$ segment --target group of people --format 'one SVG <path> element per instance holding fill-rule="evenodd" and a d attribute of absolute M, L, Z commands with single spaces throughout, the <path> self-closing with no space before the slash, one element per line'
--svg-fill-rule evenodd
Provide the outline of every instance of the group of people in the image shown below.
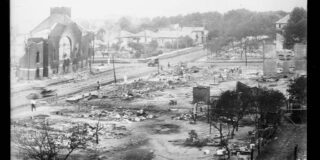
<path fill-rule="evenodd" d="M 237 73 L 241 74 L 242 73 L 242 69 L 240 67 L 237 67 L 229 69 L 229 73 Z"/>

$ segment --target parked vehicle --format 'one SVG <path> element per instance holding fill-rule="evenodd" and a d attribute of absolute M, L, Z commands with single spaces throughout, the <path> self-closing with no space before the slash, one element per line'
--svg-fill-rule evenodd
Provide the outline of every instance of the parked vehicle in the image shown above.
<path fill-rule="evenodd" d="M 159 59 L 152 59 L 148 62 L 147 63 L 148 67 L 154 67 L 158 65 L 159 63 Z"/>

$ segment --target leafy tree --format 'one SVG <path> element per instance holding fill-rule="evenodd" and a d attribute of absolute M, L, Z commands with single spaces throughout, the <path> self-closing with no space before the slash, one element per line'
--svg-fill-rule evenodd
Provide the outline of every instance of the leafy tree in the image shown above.
<path fill-rule="evenodd" d="M 117 43 L 113 43 L 111 46 L 111 48 L 117 51 L 121 48 L 120 47 L 121 42 Z"/>
<path fill-rule="evenodd" d="M 230 153 L 228 145 L 228 139 L 225 134 L 224 136 L 223 129 L 228 123 L 229 122 L 225 121 L 225 117 L 224 119 L 222 115 L 221 117 L 221 111 L 218 110 L 221 110 L 216 108 L 218 101 L 213 101 L 215 102 L 211 103 L 211 110 L 209 114 L 210 122 L 210 129 L 211 131 L 211 126 L 218 130 L 220 137 L 220 145 L 225 147 L 228 153 L 228 158 L 230 158 Z"/>
<path fill-rule="evenodd" d="M 135 57 L 138 58 L 144 53 L 145 48 L 142 44 L 133 42 L 129 42 L 131 43 L 128 43 L 128 47 L 132 48 L 135 52 Z"/>
<path fill-rule="evenodd" d="M 106 29 L 100 28 L 97 32 L 96 36 L 98 40 L 104 41 L 104 36 L 106 32 L 105 30 Z"/>
<path fill-rule="evenodd" d="M 150 47 L 152 52 L 153 51 L 157 49 L 158 47 L 158 42 L 156 40 L 152 40 L 148 45 L 149 49 Z"/>
<path fill-rule="evenodd" d="M 208 41 L 210 41 L 214 39 L 219 37 L 221 35 L 220 31 L 221 32 L 220 30 L 212 30 L 214 31 L 209 31 L 208 36 Z"/>
<path fill-rule="evenodd" d="M 274 122 L 274 125 L 279 122 L 280 114 L 279 116 L 280 107 L 282 107 L 285 103 L 286 98 L 285 97 L 281 92 L 276 90 L 264 88 L 257 88 L 256 94 L 255 97 L 256 110 L 257 112 L 260 116 L 259 121 L 261 122 L 265 121 L 269 121 Z M 273 119 L 268 119 L 267 116 L 269 114 L 273 114 L 277 115 L 277 119 L 271 118 Z M 261 125 L 257 124 L 257 128 L 261 127 L 259 126 Z"/>
<path fill-rule="evenodd" d="M 178 40 L 178 47 L 181 48 L 191 47 L 193 44 L 193 39 L 188 36 L 183 36 L 185 37 L 180 37 Z"/>
<path fill-rule="evenodd" d="M 287 24 L 284 29 L 284 47 L 288 49 L 291 49 L 295 43 L 306 43 L 307 37 L 307 14 L 306 10 L 302 8 L 297 7 L 295 8 L 294 8 L 290 15 L 290 17 Z"/>
<path fill-rule="evenodd" d="M 300 77 L 295 79 L 289 84 L 288 92 L 290 96 L 289 99 L 290 102 L 295 104 L 302 105 L 306 104 L 307 100 L 307 78 L 303 76 Z"/>
<path fill-rule="evenodd" d="M 119 19 L 118 23 L 121 30 L 125 30 L 129 31 L 131 29 L 132 25 L 131 21 L 127 18 L 125 17 L 123 17 Z"/>
<path fill-rule="evenodd" d="M 152 25 L 154 28 L 158 28 L 167 27 L 170 23 L 168 18 L 164 17 L 156 17 L 152 19 Z"/>
<path fill-rule="evenodd" d="M 234 134 L 235 129 L 237 129 L 239 124 L 239 122 L 249 111 L 252 106 L 253 98 L 250 89 L 246 90 L 238 91 L 226 91 L 222 93 L 217 103 L 215 111 L 217 115 L 223 116 L 227 118 L 226 123 L 227 123 L 232 126 L 231 137 L 232 139 Z"/>
<path fill-rule="evenodd" d="M 216 53 L 216 55 L 220 53 L 220 52 L 223 48 L 223 47 L 227 45 L 229 41 L 227 37 L 223 36 L 221 37 L 219 37 L 207 42 L 206 45 L 207 49 L 212 53 Z"/>

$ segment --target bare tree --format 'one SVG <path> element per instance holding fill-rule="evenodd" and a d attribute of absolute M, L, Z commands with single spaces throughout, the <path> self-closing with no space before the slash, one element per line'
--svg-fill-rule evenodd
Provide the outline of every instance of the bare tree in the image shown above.
<path fill-rule="evenodd" d="M 86 149 L 88 139 L 87 135 L 87 131 L 85 127 L 80 127 L 79 125 L 71 129 L 72 132 L 70 136 L 66 134 L 63 134 L 52 131 L 50 128 L 48 123 L 43 123 L 41 127 L 40 131 L 31 130 L 26 135 L 25 131 L 16 132 L 14 137 L 17 143 L 18 148 L 23 157 L 35 159 L 40 160 L 51 160 L 60 159 L 67 160 L 71 153 L 79 149 Z M 67 155 L 60 154 L 61 152 L 67 150 Z"/>
<path fill-rule="evenodd" d="M 104 129 L 103 125 L 100 124 L 102 114 L 100 113 L 99 113 L 98 117 L 99 115 L 98 121 L 94 126 L 90 126 L 92 125 L 86 123 L 86 127 L 87 125 L 93 133 L 94 134 L 90 135 L 93 139 L 94 138 L 96 139 L 94 140 L 96 144 L 99 144 L 99 135 L 102 133 L 100 132 L 103 128 Z"/>
<path fill-rule="evenodd" d="M 101 118 L 101 114 L 100 112 L 98 121 L 95 126 L 96 127 L 91 127 L 92 131 L 93 129 L 94 131 L 93 137 L 95 137 L 96 144 L 99 144 L 99 134 L 101 134 L 100 131 L 104 128 L 100 123 Z"/>

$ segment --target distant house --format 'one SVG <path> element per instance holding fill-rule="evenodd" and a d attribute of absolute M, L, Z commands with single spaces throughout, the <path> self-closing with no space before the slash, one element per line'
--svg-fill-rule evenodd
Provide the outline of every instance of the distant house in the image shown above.
<path fill-rule="evenodd" d="M 19 65 L 20 67 L 18 77 L 22 79 L 34 79 L 44 77 L 48 77 L 53 74 L 58 74 L 75 71 L 80 67 L 81 68 L 87 66 L 88 58 L 92 53 L 92 47 L 91 43 L 93 39 L 93 33 L 86 30 L 71 19 L 71 8 L 63 7 L 55 7 L 50 9 L 50 16 L 43 21 L 30 32 L 27 42 L 27 52 L 20 58 Z"/>
<path fill-rule="evenodd" d="M 158 43 L 159 47 L 167 47 L 166 44 L 170 44 L 172 45 L 177 42 L 178 38 L 182 36 L 181 32 L 177 31 L 163 30 L 161 30 L 156 33 L 156 37 L 155 38 Z M 174 47 L 173 45 L 172 47 Z"/>
<path fill-rule="evenodd" d="M 162 28 L 155 34 L 157 34 L 156 38 L 159 44 L 159 46 L 164 46 L 165 43 L 168 42 L 174 43 L 178 38 L 188 36 L 192 39 L 193 39 L 194 44 L 197 45 L 205 43 L 205 42 L 208 32 L 204 27 L 180 27 L 177 23 L 176 25 L 172 25 L 166 28 Z"/>
<path fill-rule="evenodd" d="M 157 35 L 156 34 L 155 32 L 149 30 L 145 30 L 143 31 L 142 31 L 138 33 L 137 32 L 134 36 L 137 40 L 138 38 L 138 42 L 141 43 L 148 43 L 155 39 Z"/>
<path fill-rule="evenodd" d="M 120 48 L 124 48 L 128 50 L 129 48 L 128 49 L 128 44 L 131 42 L 138 42 L 138 41 L 137 37 L 136 39 L 133 33 L 126 31 L 120 31 L 118 37 L 117 36 L 118 42 L 122 42 L 120 44 Z"/>
<path fill-rule="evenodd" d="M 205 42 L 208 32 L 204 27 L 182 27 L 181 30 L 184 34 L 188 36 L 194 40 L 195 44 L 201 44 L 205 43 Z"/>
<path fill-rule="evenodd" d="M 177 24 L 175 25 L 171 25 L 165 28 L 161 28 L 156 32 L 151 31 L 149 30 L 145 30 L 135 34 L 125 31 L 121 31 L 118 37 L 119 41 L 123 42 L 123 44 L 128 44 L 129 42 L 144 43 L 149 43 L 153 40 L 157 40 L 159 47 L 169 47 L 165 44 L 170 44 L 172 48 L 173 48 L 177 47 L 178 43 L 178 39 L 182 37 L 189 36 L 193 41 L 196 45 L 205 43 L 205 42 L 208 32 L 204 27 L 181 27 Z"/>
<path fill-rule="evenodd" d="M 276 29 L 281 30 L 286 26 L 290 17 L 290 14 L 287 15 L 279 20 L 275 23 L 276 25 Z"/>

